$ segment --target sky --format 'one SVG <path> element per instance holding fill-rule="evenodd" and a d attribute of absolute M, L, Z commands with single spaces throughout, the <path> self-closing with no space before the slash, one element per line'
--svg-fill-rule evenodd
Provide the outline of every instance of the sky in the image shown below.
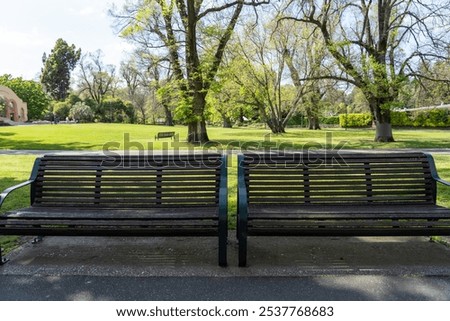
<path fill-rule="evenodd" d="M 119 38 L 112 28 L 113 20 L 106 11 L 113 5 L 122 6 L 125 0 L 75 0 L 71 1 L 63 0 L 8 0 L 0 2 L 0 10 L 1 14 L 0 21 L 0 75 L 10 74 L 14 77 L 22 77 L 26 79 L 38 79 L 42 66 L 42 57 L 44 52 L 50 53 L 58 38 L 64 39 L 69 45 L 73 44 L 78 48 L 82 48 L 82 53 L 93 52 L 100 49 L 104 52 L 104 63 L 118 65 L 132 49 L 131 45 Z"/>

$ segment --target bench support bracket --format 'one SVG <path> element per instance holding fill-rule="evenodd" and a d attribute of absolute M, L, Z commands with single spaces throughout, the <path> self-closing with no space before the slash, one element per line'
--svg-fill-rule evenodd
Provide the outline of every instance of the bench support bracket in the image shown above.
<path fill-rule="evenodd" d="M 43 236 L 39 235 L 40 236 L 37 236 L 33 239 L 31 243 L 33 244 L 37 244 L 43 241 Z"/>
<path fill-rule="evenodd" d="M 0 266 L 3 265 L 9 261 L 8 259 L 4 258 L 3 258 L 2 254 L 2 250 L 0 247 Z"/>

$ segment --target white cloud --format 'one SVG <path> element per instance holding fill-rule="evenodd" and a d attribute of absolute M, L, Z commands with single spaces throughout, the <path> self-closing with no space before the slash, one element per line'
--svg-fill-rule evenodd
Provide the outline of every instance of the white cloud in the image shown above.
<path fill-rule="evenodd" d="M 94 7 L 88 6 L 89 7 L 82 8 L 79 12 L 79 14 L 83 16 L 87 16 L 92 15 L 96 13 L 96 9 Z"/>
<path fill-rule="evenodd" d="M 50 39 L 36 29 L 26 32 L 12 30 L 0 25 L 0 34 L 2 35 L 0 38 L 0 46 L 3 48 L 15 48 L 17 47 L 22 48 L 26 48 L 32 46 L 44 46 L 50 42 L 51 43 Z"/>
<path fill-rule="evenodd" d="M 78 7 L 72 7 L 68 8 L 68 12 L 73 15 L 83 17 L 95 16 L 99 16 L 102 15 L 102 12 L 95 7 L 91 5 L 86 5 L 88 6 Z"/>
<path fill-rule="evenodd" d="M 4 15 L 0 20 L 0 75 L 4 73 L 10 73 L 14 76 L 22 76 L 28 79 L 35 78 L 42 67 L 42 56 L 44 52 L 49 53 L 53 47 L 57 39 L 61 38 L 81 49 L 83 53 L 90 52 L 100 49 L 104 52 L 104 59 L 106 63 L 118 65 L 125 55 L 124 51 L 131 51 L 131 46 L 114 34 L 111 27 L 112 19 L 106 14 L 111 5 L 107 2 L 113 2 L 120 6 L 126 0 L 81 0 L 70 2 L 58 0 L 15 0 L 2 2 L 2 8 L 6 12 L 20 12 L 21 19 L 17 21 L 17 14 Z"/>

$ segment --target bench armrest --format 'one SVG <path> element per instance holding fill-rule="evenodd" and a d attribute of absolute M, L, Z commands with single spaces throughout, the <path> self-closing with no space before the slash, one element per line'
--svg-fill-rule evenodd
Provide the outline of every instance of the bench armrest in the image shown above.
<path fill-rule="evenodd" d="M 449 186 L 450 186 L 450 182 L 442 179 L 438 177 L 439 178 L 434 178 L 436 181 L 444 185 Z"/>
<path fill-rule="evenodd" d="M 239 225 L 242 224 L 241 228 L 247 225 L 248 207 L 248 193 L 245 181 L 245 172 L 243 155 L 238 155 L 238 228 L 240 228 Z"/>
<path fill-rule="evenodd" d="M 14 186 L 8 188 L 3 191 L 0 195 L 0 209 L 3 204 L 4 201 L 9 194 L 15 190 L 21 188 L 30 184 L 34 182 L 34 180 L 28 180 L 26 181 L 21 183 Z"/>
<path fill-rule="evenodd" d="M 3 204 L 4 201 L 9 194 L 15 190 L 31 184 L 34 183 L 38 175 L 38 171 L 41 160 L 41 158 L 37 158 L 34 162 L 33 166 L 29 180 L 26 181 L 6 189 L 0 194 L 0 209 Z M 33 203 L 33 195 L 31 195 L 31 200 Z"/>
<path fill-rule="evenodd" d="M 447 181 L 439 177 L 435 163 L 433 158 L 431 154 L 427 153 L 423 153 L 427 156 L 429 163 L 430 169 L 432 178 L 437 182 L 447 186 L 450 186 L 450 182 Z"/>
<path fill-rule="evenodd" d="M 221 175 L 219 191 L 219 218 L 223 223 L 227 224 L 228 206 L 228 199 L 227 166 L 227 156 L 223 154 L 222 160 L 221 171 Z"/>

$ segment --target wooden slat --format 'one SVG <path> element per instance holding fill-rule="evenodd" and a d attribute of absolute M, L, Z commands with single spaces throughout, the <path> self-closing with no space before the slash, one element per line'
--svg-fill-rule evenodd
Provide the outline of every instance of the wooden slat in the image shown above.
<path fill-rule="evenodd" d="M 112 211 L 108 209 L 80 207 L 71 209 L 68 212 L 66 207 L 50 207 L 42 208 L 34 206 L 0 216 L 0 219 L 16 218 L 39 219 L 54 219 L 65 218 L 74 220 L 79 219 L 102 219 L 130 220 L 139 219 L 154 220 L 171 218 L 176 219 L 194 219 L 217 218 L 217 207 L 165 208 L 150 208 L 133 210 L 119 209 Z"/>
<path fill-rule="evenodd" d="M 5 227 L 12 226 L 29 226 L 27 225 L 36 226 L 42 226 L 47 225 L 56 228 L 59 226 L 76 226 L 81 227 L 85 226 L 98 227 L 114 227 L 118 228 L 133 227 L 137 226 L 149 228 L 160 227 L 166 226 L 193 228 L 201 226 L 207 228 L 212 228 L 217 227 L 218 223 L 214 220 L 183 220 L 179 219 L 163 220 L 126 220 L 128 221 L 111 219 L 105 220 L 98 219 L 88 220 L 71 220 L 64 217 L 52 220 L 38 219 L 10 219 L 4 223 Z"/>

